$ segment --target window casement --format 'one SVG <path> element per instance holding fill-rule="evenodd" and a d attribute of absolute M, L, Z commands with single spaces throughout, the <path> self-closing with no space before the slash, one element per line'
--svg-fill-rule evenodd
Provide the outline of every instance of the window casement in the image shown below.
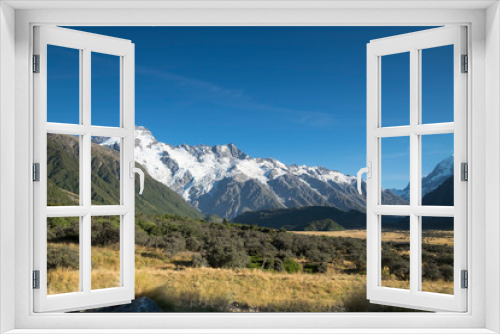
<path fill-rule="evenodd" d="M 34 53 L 33 58 L 35 119 L 34 124 L 34 172 L 38 174 L 34 178 L 34 290 L 34 312 L 71 311 L 130 302 L 134 297 L 134 208 L 135 204 L 134 189 L 134 45 L 130 41 L 55 27 L 36 26 L 34 30 Z M 79 56 L 79 124 L 47 122 L 47 91 L 48 73 L 51 69 L 47 66 L 48 46 L 54 46 L 75 51 Z M 48 292 L 47 249 L 47 225 L 49 220 L 56 217 L 63 218 L 71 217 L 76 221 L 79 239 L 79 283 L 72 292 L 52 295 Z M 79 192 L 75 205 L 59 206 L 49 206 L 47 200 L 48 181 L 47 168 L 47 138 L 51 135 L 69 135 L 74 139 L 79 162 Z M 91 246 L 93 218 L 97 216 L 117 216 L 120 227 L 120 243 L 119 276 L 117 285 L 107 288 L 95 288 L 92 282 L 92 261 Z M 119 114 L 115 115 L 117 127 L 101 126 L 92 121 L 91 99 L 92 85 L 92 56 L 96 53 L 118 56 L 120 64 L 119 82 L 120 98 Z M 92 183 L 92 136 L 114 137 L 119 141 L 120 150 L 119 200 L 113 205 L 95 205 L 91 199 Z M 58 92 L 51 92 L 51 96 L 58 96 Z"/>
<path fill-rule="evenodd" d="M 467 310 L 467 291 L 463 285 L 462 276 L 467 269 L 467 181 L 460 177 L 462 165 L 467 163 L 467 140 L 466 136 L 467 122 L 467 75 L 464 61 L 467 54 L 466 43 L 466 27 L 455 26 L 434 29 L 371 41 L 367 47 L 367 158 L 369 173 L 367 180 L 367 297 L 371 302 L 426 310 L 454 311 L 463 312 Z M 448 217 L 453 220 L 452 228 L 454 241 L 453 268 L 453 294 L 429 292 L 423 288 L 423 228 L 427 217 Z M 425 55 L 426 51 L 445 46 L 452 47 L 452 55 L 447 61 L 453 64 L 453 121 L 444 123 L 423 123 L 423 114 L 429 111 L 422 107 L 422 92 L 425 84 L 422 80 L 423 64 L 422 59 Z M 439 136 L 445 134 L 453 134 L 454 186 L 454 206 L 435 206 L 422 202 L 422 170 L 424 149 L 422 143 L 427 136 Z M 410 239 L 410 285 L 405 289 L 385 286 L 381 278 L 383 265 L 382 252 L 383 216 L 393 216 L 405 217 L 409 221 Z M 401 71 L 409 71 L 409 110 L 398 110 L 398 112 L 409 114 L 409 124 L 387 127 L 382 120 L 384 111 L 382 97 L 390 99 L 395 97 L 383 95 L 384 57 L 409 52 L 409 64 Z M 408 143 L 410 188 L 409 205 L 390 205 L 382 202 L 383 154 L 383 144 L 387 138 L 401 138 Z"/>

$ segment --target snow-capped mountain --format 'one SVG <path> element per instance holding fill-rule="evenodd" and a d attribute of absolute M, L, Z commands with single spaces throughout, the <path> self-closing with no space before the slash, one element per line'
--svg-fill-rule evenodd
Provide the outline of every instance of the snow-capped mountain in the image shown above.
<path fill-rule="evenodd" d="M 454 174 L 454 156 L 450 156 L 438 163 L 431 173 L 422 178 L 422 197 L 438 188 L 444 181 Z M 409 199 L 409 192 L 410 186 L 409 184 L 403 189 L 390 189 L 397 195 L 408 201 Z"/>
<path fill-rule="evenodd" d="M 173 146 L 157 141 L 148 129 L 138 126 L 135 131 L 135 160 L 144 166 L 153 178 L 163 183 L 186 199 L 190 204 L 196 207 L 205 214 L 217 214 L 222 217 L 231 219 L 244 212 L 278 208 L 305 206 L 331 206 L 345 211 L 353 209 L 365 212 L 365 198 L 357 193 L 355 176 L 344 175 L 340 172 L 318 167 L 287 165 L 272 158 L 251 158 L 232 144 L 211 146 L 203 145 L 190 146 L 185 144 Z M 383 193 L 384 203 L 406 204 L 407 202 L 388 190 Z M 118 144 L 114 138 L 96 138 L 94 142 L 116 149 Z"/>

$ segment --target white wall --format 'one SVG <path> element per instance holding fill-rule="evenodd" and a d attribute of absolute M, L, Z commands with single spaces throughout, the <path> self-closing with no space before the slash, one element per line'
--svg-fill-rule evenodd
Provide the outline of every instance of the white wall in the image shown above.
<path fill-rule="evenodd" d="M 13 142 L 15 134 L 15 107 L 14 109 L 15 88 L 13 80 L 15 75 L 15 11 L 9 6 L 4 3 L 0 3 L 0 122 L 0 256 L 0 333 L 14 328 L 14 302 L 15 298 L 14 291 L 15 282 L 14 277 L 14 256 L 4 256 L 4 254 L 14 254 L 14 240 L 12 236 L 14 232 L 15 212 L 14 197 L 15 181 L 14 174 L 15 158 Z"/>
<path fill-rule="evenodd" d="M 488 247 L 493 250 L 490 254 L 486 254 L 486 305 L 486 328 L 500 333 L 500 287 L 494 278 L 500 277 L 500 248 L 498 242 L 500 231 L 500 175 L 499 171 L 500 161 L 500 90 L 500 8 L 498 2 L 487 9 L 486 22 L 486 102 L 486 166 L 485 174 L 488 181 L 485 188 L 486 192 L 486 208 L 488 221 L 486 225 L 486 242 Z"/>

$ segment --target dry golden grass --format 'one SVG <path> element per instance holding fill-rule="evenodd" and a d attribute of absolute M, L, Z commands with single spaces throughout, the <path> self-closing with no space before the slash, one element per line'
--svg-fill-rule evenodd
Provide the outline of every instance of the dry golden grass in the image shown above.
<path fill-rule="evenodd" d="M 108 247 L 92 247 L 91 254 L 92 267 L 91 276 L 91 289 L 100 289 L 120 286 L 120 266 L 119 245 L 112 245 Z M 79 291 L 79 271 L 65 268 L 50 269 L 47 274 L 47 293 L 51 295 L 55 294 Z M 62 244 L 52 243 L 52 247 L 68 247 L 77 251 L 80 247 L 75 244 Z"/>
<path fill-rule="evenodd" d="M 119 244 L 106 247 L 102 247 L 98 246 L 92 247 L 91 252 L 92 269 L 91 276 L 91 289 L 100 289 L 116 287 L 120 287 L 120 259 Z"/>
<path fill-rule="evenodd" d="M 441 280 L 435 281 L 427 281 L 423 280 L 422 283 L 422 291 L 428 292 L 432 292 L 446 294 L 453 294 L 453 288 L 454 290 L 453 282 Z M 410 281 L 399 281 L 392 277 L 382 277 L 382 286 L 410 290 Z"/>
<path fill-rule="evenodd" d="M 79 271 L 77 270 L 62 268 L 54 269 L 48 271 L 47 276 L 47 294 L 50 295 L 72 292 L 79 292 Z"/>
<path fill-rule="evenodd" d="M 423 244 L 444 245 L 453 245 L 453 231 L 423 231 L 422 240 Z M 334 237 L 348 237 L 366 240 L 366 230 L 345 230 L 343 231 L 298 231 L 292 232 L 297 234 L 310 235 Z M 409 242 L 410 238 L 409 231 L 384 231 L 384 241 L 399 242 Z"/>
<path fill-rule="evenodd" d="M 440 293 L 453 295 L 454 291 L 454 282 L 450 281 L 445 281 L 441 280 L 435 281 L 424 281 L 426 280 L 422 281 L 422 291 Z"/>
<path fill-rule="evenodd" d="M 169 259 L 162 251 L 136 246 L 136 279 L 135 284 L 136 296 L 147 296 L 155 300 L 164 311 L 226 311 L 230 312 L 281 311 L 345 311 L 344 303 L 353 296 L 361 301 L 364 300 L 366 276 L 360 275 L 336 274 L 331 267 L 326 274 L 309 274 L 299 273 L 293 274 L 268 272 L 255 269 L 235 269 L 192 268 L 188 266 L 193 253 L 185 252 Z M 115 272 L 119 250 L 97 247 L 93 247 L 92 287 L 109 287 L 110 282 L 120 282 Z M 78 270 L 58 269 L 49 271 L 50 294 L 76 291 L 78 287 Z M 383 282 L 395 287 L 402 287 L 406 283 L 390 278 Z M 347 310 L 362 311 L 369 305 L 360 302 L 362 306 L 348 306 Z M 445 288 L 449 288 L 448 282 L 432 282 L 440 287 L 443 283 Z"/>

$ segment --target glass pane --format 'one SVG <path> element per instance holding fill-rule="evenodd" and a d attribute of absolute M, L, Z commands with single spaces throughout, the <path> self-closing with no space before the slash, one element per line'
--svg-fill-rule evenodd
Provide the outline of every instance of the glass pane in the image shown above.
<path fill-rule="evenodd" d="M 80 291 L 79 272 L 79 265 L 80 259 L 79 244 L 80 232 L 79 234 L 80 217 L 58 217 L 56 218 L 47 218 L 47 294 L 50 295 Z"/>
<path fill-rule="evenodd" d="M 80 120 L 80 86 L 79 82 L 80 66 L 80 50 L 50 45 L 47 45 L 47 122 L 79 124 Z"/>
<path fill-rule="evenodd" d="M 92 157 L 91 168 L 91 183 L 92 181 L 91 189 L 92 205 L 118 205 L 121 203 L 120 198 L 120 154 L 119 150 L 121 139 L 112 137 L 92 137 L 92 144 L 91 153 Z"/>
<path fill-rule="evenodd" d="M 55 134 L 47 134 L 47 206 L 68 206 L 79 205 L 79 177 L 80 161 L 79 156 L 80 140 L 79 136 Z"/>
<path fill-rule="evenodd" d="M 422 123 L 454 122 L 454 80 L 453 65 L 454 67 L 453 57 L 454 49 L 452 45 L 426 49 L 421 50 L 422 64 L 421 80 L 422 90 Z"/>
<path fill-rule="evenodd" d="M 421 137 L 422 149 L 421 148 L 422 166 L 422 205 L 445 206 L 454 206 L 454 200 L 454 134 L 439 134 L 437 135 L 425 135 Z"/>
<path fill-rule="evenodd" d="M 409 137 L 392 137 L 381 139 L 381 185 L 382 189 L 381 200 L 381 205 L 408 205 L 409 200 L 410 178 L 410 142 Z"/>
<path fill-rule="evenodd" d="M 404 289 L 410 289 L 410 240 L 409 217 L 401 216 L 381 216 L 381 286 Z"/>
<path fill-rule="evenodd" d="M 92 267 L 91 280 L 91 289 L 100 289 L 116 287 L 120 287 L 120 216 L 93 216 L 91 220 L 91 243 L 92 247 L 91 254 Z"/>
<path fill-rule="evenodd" d="M 454 294 L 454 219 L 449 217 L 422 217 L 422 291 L 450 294 Z"/>
<path fill-rule="evenodd" d="M 100 53 L 92 52 L 91 59 L 92 76 L 91 101 L 91 121 L 92 125 L 120 127 L 120 57 Z"/>
<path fill-rule="evenodd" d="M 408 51 L 404 53 L 384 56 L 381 57 L 381 122 L 382 127 L 410 125 L 410 55 Z"/>

